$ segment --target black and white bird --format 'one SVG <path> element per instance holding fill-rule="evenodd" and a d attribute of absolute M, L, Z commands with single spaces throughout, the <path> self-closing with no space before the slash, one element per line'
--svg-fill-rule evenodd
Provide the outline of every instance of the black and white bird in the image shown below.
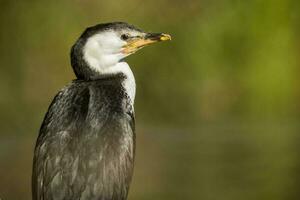
<path fill-rule="evenodd" d="M 115 22 L 113 23 L 100 24 L 87 28 L 82 34 L 71 49 L 71 64 L 76 75 L 77 79 L 66 86 L 56 95 L 50 106 L 41 126 L 34 153 L 32 184 L 32 190 L 33 200 L 126 200 L 133 171 L 135 148 L 135 138 L 134 103 L 136 86 L 133 74 L 129 65 L 122 59 L 149 44 L 172 39 L 169 35 L 160 33 L 147 33 L 124 22 Z"/>

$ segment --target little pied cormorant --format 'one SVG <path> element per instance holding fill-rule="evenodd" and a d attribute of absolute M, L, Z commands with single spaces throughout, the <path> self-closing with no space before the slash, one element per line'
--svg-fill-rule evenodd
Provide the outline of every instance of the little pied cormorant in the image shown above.
<path fill-rule="evenodd" d="M 124 22 L 116 22 L 112 23 L 99 24 L 85 30 L 71 49 L 71 63 L 77 79 L 66 86 L 56 95 L 48 110 L 41 126 L 34 153 L 32 184 L 32 190 L 33 200 L 126 200 L 133 171 L 135 146 L 135 137 L 134 116 L 135 80 L 129 65 L 123 61 L 125 57 L 150 44 L 171 39 L 170 35 L 159 33 L 147 33 Z"/>

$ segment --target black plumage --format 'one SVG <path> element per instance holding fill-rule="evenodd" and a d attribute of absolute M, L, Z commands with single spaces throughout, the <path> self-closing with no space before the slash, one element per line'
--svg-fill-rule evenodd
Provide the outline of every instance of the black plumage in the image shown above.
<path fill-rule="evenodd" d="M 77 77 L 78 78 L 61 90 L 56 96 L 50 106 L 42 124 L 35 148 L 34 157 L 32 181 L 32 191 L 34 200 L 90 200 L 94 199 L 101 200 L 126 200 L 133 171 L 133 167 L 135 146 L 134 118 L 133 105 L 124 88 L 122 83 L 125 78 L 123 74 L 116 74 L 103 76 L 88 68 L 87 64 L 82 57 L 82 50 L 84 43 L 88 37 L 97 32 L 110 28 L 121 28 L 127 25 L 124 23 L 116 23 L 114 27 L 113 24 L 101 25 L 89 28 L 81 36 L 73 47 L 71 55 L 72 65 Z M 128 24 L 127 28 L 131 28 Z"/>
<path fill-rule="evenodd" d="M 126 199 L 133 170 L 134 153 L 135 145 L 134 120 L 134 115 L 132 107 L 128 98 L 122 87 L 122 75 L 109 77 L 92 81 L 87 81 L 75 80 L 59 92 L 51 104 L 43 122 L 35 151 L 33 175 L 33 199 L 57 200 L 62 199 L 67 200 L 84 199 L 90 199 L 117 200 Z"/>

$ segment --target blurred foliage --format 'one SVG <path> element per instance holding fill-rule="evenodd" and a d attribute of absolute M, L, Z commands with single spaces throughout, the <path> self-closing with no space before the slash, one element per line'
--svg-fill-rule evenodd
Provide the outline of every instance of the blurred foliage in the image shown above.
<path fill-rule="evenodd" d="M 172 34 L 173 41 L 146 48 L 127 59 L 136 76 L 137 86 L 136 109 L 138 129 L 140 130 L 136 178 L 133 188 L 132 199 L 239 199 L 300 199 L 300 193 L 295 191 L 299 185 L 299 174 L 300 166 L 298 149 L 299 133 L 298 121 L 300 116 L 299 58 L 300 30 L 300 0 L 252 0 L 248 1 L 236 0 L 162 0 L 158 1 L 144 0 L 112 1 L 94 0 L 69 0 L 53 1 L 37 0 L 15 1 L 1 0 L 0 25 L 0 92 L 0 123 L 1 127 L 0 164 L 0 199 L 3 192 L 7 198 L 2 199 L 29 199 L 31 152 L 38 129 L 49 104 L 58 90 L 74 78 L 69 59 L 69 52 L 72 45 L 86 27 L 99 23 L 114 21 L 126 21 L 146 31 L 164 32 Z M 149 169 L 141 163 L 147 163 L 153 170 Z M 20 165 L 24 165 L 24 173 L 20 170 Z M 22 158 L 17 158 L 21 153 L 26 155 Z M 145 177 L 150 183 L 143 183 Z M 152 132 L 162 133 L 152 135 Z M 156 127 L 153 131 L 150 127 Z"/>
<path fill-rule="evenodd" d="M 116 1 L 32 1 L 10 1 L 2 2 L 1 23 L 1 80 L 1 120 L 6 133 L 14 131 L 17 126 L 22 134 L 25 121 L 30 120 L 30 124 L 39 122 L 47 104 L 56 92 L 74 77 L 69 61 L 69 49 L 86 26 L 109 21 L 127 21 L 147 31 L 161 31 L 171 33 L 173 37 L 173 42 L 149 47 L 127 59 L 136 74 L 138 87 L 137 96 L 137 113 L 141 121 L 166 124 L 196 124 L 204 120 L 222 120 L 234 117 L 255 119 L 292 118 L 300 116 L 298 79 L 299 69 L 298 49 L 299 43 L 299 2 L 290 0 L 248 1 L 178 1 L 164 0 L 159 2 L 131 0 L 126 2 Z M 24 119 L 28 112 L 41 113 L 30 118 Z M 14 130 L 9 130 L 13 124 Z M 20 111 L 25 114 L 20 116 Z"/>

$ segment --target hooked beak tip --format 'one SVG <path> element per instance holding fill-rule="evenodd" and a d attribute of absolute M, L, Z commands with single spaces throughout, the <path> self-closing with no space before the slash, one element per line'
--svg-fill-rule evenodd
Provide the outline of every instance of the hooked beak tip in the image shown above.
<path fill-rule="evenodd" d="M 162 33 L 160 37 L 160 41 L 165 41 L 172 40 L 172 37 L 168 34 L 166 34 Z"/>

